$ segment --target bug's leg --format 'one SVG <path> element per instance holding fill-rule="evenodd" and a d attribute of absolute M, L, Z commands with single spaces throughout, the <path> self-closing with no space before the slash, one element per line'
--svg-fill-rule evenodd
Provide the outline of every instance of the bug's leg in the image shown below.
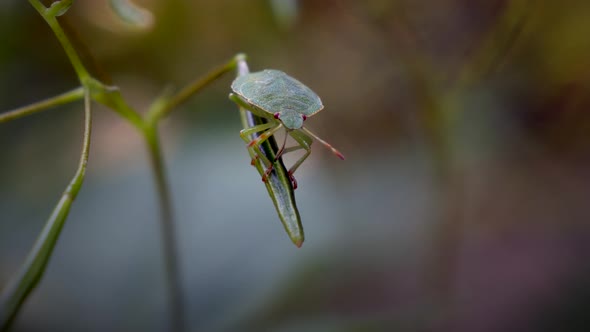
<path fill-rule="evenodd" d="M 297 187 L 297 182 L 294 176 L 294 174 L 297 169 L 308 157 L 311 153 L 311 146 L 313 142 L 313 139 L 301 131 L 299 130 L 294 130 L 289 132 L 290 136 L 298 143 L 298 145 L 285 149 L 284 154 L 299 150 L 301 149 L 305 150 L 304 155 L 296 161 L 294 165 L 289 169 L 288 174 L 295 190 Z"/>
<path fill-rule="evenodd" d="M 279 159 L 286 151 L 286 148 L 285 148 L 287 140 L 288 134 L 289 133 L 285 134 L 282 146 L 281 147 L 278 152 L 277 152 L 275 157 L 275 161 Z"/>
<path fill-rule="evenodd" d="M 283 154 L 287 152 L 288 149 L 285 148 L 287 140 L 288 134 L 285 134 L 283 143 L 281 147 L 277 152 L 274 158 L 273 162 L 266 170 L 263 176 L 263 182 L 269 176 L 273 168 L 274 164 Z"/>
<path fill-rule="evenodd" d="M 311 153 L 311 148 L 309 147 L 303 147 L 301 148 L 305 149 L 305 153 L 301 158 L 297 160 L 293 166 L 289 169 L 289 175 L 292 177 L 298 168 L 308 157 Z"/>
<path fill-rule="evenodd" d="M 283 127 L 282 123 L 278 123 L 276 126 L 271 128 L 263 133 L 257 138 L 249 143 L 247 146 L 258 150 L 260 145 L 269 138 L 281 128 Z M 258 153 L 259 156 L 267 162 L 268 162 L 268 166 L 261 180 L 265 183 L 273 168 L 274 164 L 278 159 L 283 152 L 279 151 L 275 157 L 273 161 L 271 161 L 262 153 Z"/>
<path fill-rule="evenodd" d="M 299 145 L 290 147 L 284 149 L 283 155 L 292 152 L 303 149 L 305 149 L 302 145 Z M 293 167 L 289 170 L 288 175 L 293 186 L 293 189 L 297 189 L 297 182 L 294 176 L 293 175 L 294 170 Z M 306 154 L 302 160 L 301 158 L 301 162 L 297 161 L 300 163 L 311 153 L 311 149 L 306 149 Z"/>
<path fill-rule="evenodd" d="M 250 141 L 248 145 L 248 147 L 257 147 L 265 141 L 283 126 L 283 124 L 279 122 L 274 122 L 276 123 L 269 122 L 269 123 L 261 125 L 256 126 L 242 131 L 249 131 L 252 129 L 266 126 L 263 130 L 265 129 L 270 127 L 270 128 L 255 139 Z M 257 132 L 262 131 L 262 130 L 258 130 L 254 131 Z"/>
<path fill-rule="evenodd" d="M 263 124 L 241 130 L 240 132 L 240 136 L 246 143 L 250 144 L 251 141 L 253 141 L 250 137 L 250 135 L 260 132 L 264 131 L 276 125 L 277 124 L 271 123 Z M 258 153 L 255 149 L 248 146 L 248 151 L 251 157 L 251 165 L 255 165 L 256 159 L 261 158 L 265 164 L 265 167 L 267 167 L 272 163 L 262 153 Z"/>
<path fill-rule="evenodd" d="M 260 136 L 253 140 L 248 137 L 251 135 L 255 133 L 261 132 L 273 127 L 276 126 L 276 123 L 271 123 L 269 122 L 245 129 L 241 130 L 240 133 L 241 138 L 250 144 L 251 142 L 256 140 L 256 139 L 260 138 Z"/>
<path fill-rule="evenodd" d="M 246 130 L 247 131 L 254 128 L 258 128 L 262 126 L 266 126 L 270 125 L 272 127 L 266 131 L 259 136 L 255 139 L 250 141 L 248 144 L 248 148 L 253 150 L 258 157 L 264 162 L 267 167 L 267 169 L 264 174 L 262 178 L 263 181 L 266 182 L 266 180 L 273 168 L 274 159 L 272 163 L 259 149 L 259 146 L 269 138 L 280 129 L 283 125 L 279 122 L 271 122 L 266 124 L 253 127 Z"/>

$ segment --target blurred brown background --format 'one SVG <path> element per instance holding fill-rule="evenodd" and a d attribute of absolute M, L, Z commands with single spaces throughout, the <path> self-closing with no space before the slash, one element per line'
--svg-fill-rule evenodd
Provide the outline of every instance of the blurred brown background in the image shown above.
<path fill-rule="evenodd" d="M 590 1 L 371 0 L 151 1 L 137 1 L 155 14 L 153 30 L 134 30 L 117 20 L 104 1 L 75 1 L 65 18 L 96 60 L 96 75 L 108 73 L 132 105 L 142 110 L 168 86 L 178 88 L 241 51 L 247 53 L 251 70 L 282 69 L 311 87 L 321 96 L 326 108 L 307 122 L 310 128 L 342 151 L 348 159 L 342 163 L 319 144 L 299 172 L 297 197 L 307 237 L 301 250 L 290 244 L 239 136 L 240 124 L 236 108 L 227 98 L 232 75 L 225 76 L 163 122 L 162 136 L 177 218 L 184 287 L 192 331 L 588 331 L 590 302 L 590 206 Z M 23 308 L 13 331 L 163 331 L 166 326 L 165 290 L 158 231 L 156 197 L 144 146 L 133 128 L 108 109 L 96 105 L 88 176 L 64 229 L 44 278 Z M 81 144 L 83 107 L 80 102 L 0 125 L 0 285 L 4 285 L 20 264 L 75 169 Z M 50 29 L 26 1 L 5 0 L 0 3 L 0 110 L 5 111 L 75 88 L 78 80 Z"/>

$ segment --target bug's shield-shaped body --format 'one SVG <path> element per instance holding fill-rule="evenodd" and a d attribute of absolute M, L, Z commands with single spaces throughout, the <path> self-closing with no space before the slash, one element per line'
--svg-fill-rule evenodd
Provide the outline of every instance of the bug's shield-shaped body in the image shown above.
<path fill-rule="evenodd" d="M 263 71 L 252 73 L 238 77 L 231 85 L 232 90 L 250 104 L 262 111 L 272 115 L 278 113 L 281 121 L 287 129 L 300 129 L 303 125 L 303 116 L 309 117 L 323 109 L 323 105 L 318 95 L 302 83 L 281 71 L 275 70 L 263 70 Z"/>

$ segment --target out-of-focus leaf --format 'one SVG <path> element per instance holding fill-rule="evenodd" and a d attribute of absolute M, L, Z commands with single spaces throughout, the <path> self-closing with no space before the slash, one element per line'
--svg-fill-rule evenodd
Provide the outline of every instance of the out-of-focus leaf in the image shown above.
<path fill-rule="evenodd" d="M 298 0 L 271 0 L 270 2 L 272 10 L 277 21 L 283 28 L 289 28 L 293 27 L 298 15 L 299 11 L 299 7 Z"/>
<path fill-rule="evenodd" d="M 125 22 L 135 27 L 142 29 L 148 29 L 152 27 L 154 23 L 154 19 L 153 14 L 149 11 L 145 9 L 138 6 L 129 0 L 110 0 L 109 2 L 111 7 L 116 14 L 120 18 Z"/>

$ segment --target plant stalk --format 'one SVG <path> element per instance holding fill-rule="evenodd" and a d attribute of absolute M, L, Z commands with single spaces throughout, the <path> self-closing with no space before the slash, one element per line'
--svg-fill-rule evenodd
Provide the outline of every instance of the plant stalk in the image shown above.
<path fill-rule="evenodd" d="M 0 123 L 3 123 L 45 110 L 51 107 L 57 106 L 69 103 L 75 101 L 84 97 L 84 87 L 80 87 L 73 90 L 69 91 L 57 96 L 22 107 L 14 110 L 8 111 L 0 115 Z"/>
<path fill-rule="evenodd" d="M 179 263 L 179 254 L 176 245 L 176 230 L 171 200 L 171 196 L 165 172 L 165 169 L 157 131 L 157 126 L 147 126 L 143 133 L 147 144 L 150 161 L 152 168 L 160 205 L 160 224 L 162 247 L 162 252 L 165 263 L 165 272 L 166 284 L 168 289 L 171 331 L 174 332 L 181 332 L 186 331 L 185 322 L 185 307 L 183 298 L 181 274 Z"/>
<path fill-rule="evenodd" d="M 0 331 L 7 331 L 11 325 L 25 300 L 30 293 L 38 284 L 44 272 L 68 215 L 72 204 L 76 197 L 83 183 L 89 154 L 92 119 L 90 105 L 90 96 L 88 91 L 85 91 L 85 125 L 82 152 L 76 173 L 57 204 L 18 273 L 11 279 L 0 295 Z"/>
<path fill-rule="evenodd" d="M 164 97 L 160 99 L 158 99 L 153 103 L 145 117 L 146 123 L 149 125 L 153 125 L 166 116 L 173 110 L 182 104 L 205 87 L 226 73 L 236 68 L 237 63 L 245 59 L 245 54 L 237 54 L 228 62 L 213 69 L 203 76 L 192 82 L 177 93 L 169 98 Z"/>
<path fill-rule="evenodd" d="M 81 83 L 84 84 L 84 81 L 90 77 L 90 75 L 84 66 L 80 57 L 57 20 L 56 14 L 54 11 L 47 8 L 38 0 L 29 0 L 30 4 L 34 7 L 45 20 L 52 30 L 53 30 L 54 34 L 62 46 L 72 65 Z"/>

